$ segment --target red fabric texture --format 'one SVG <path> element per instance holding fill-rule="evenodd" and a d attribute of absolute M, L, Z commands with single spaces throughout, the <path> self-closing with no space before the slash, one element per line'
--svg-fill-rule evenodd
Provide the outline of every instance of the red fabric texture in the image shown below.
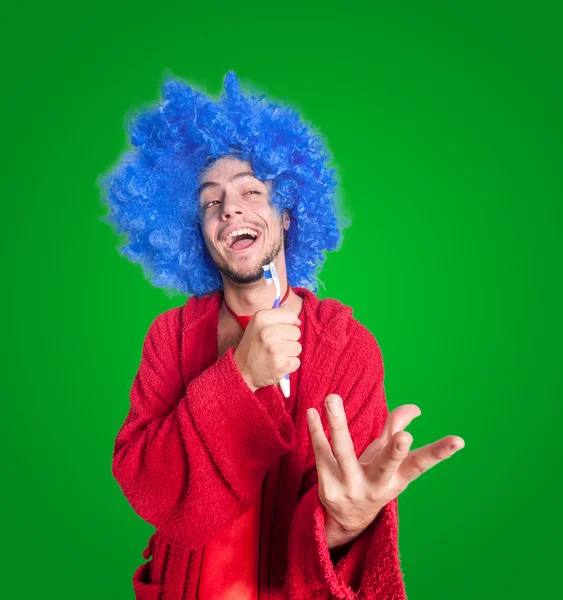
<path fill-rule="evenodd" d="M 258 600 L 259 553 L 261 514 L 261 493 L 253 504 L 252 508 L 236 519 L 206 545 L 204 549 L 200 578 L 197 595 L 199 600 Z M 229 311 L 238 321 L 241 327 L 245 330 L 253 316 L 239 316 L 234 313 L 223 297 L 223 302 Z M 281 303 L 287 299 L 289 292 L 289 287 Z"/>
<path fill-rule="evenodd" d="M 259 600 L 336 599 L 406 600 L 406 596 L 399 558 L 397 498 L 385 506 L 364 533 L 346 548 L 331 552 L 325 539 L 325 511 L 319 499 L 316 468 L 306 420 L 306 409 L 315 406 L 330 437 L 323 399 L 331 392 L 342 396 L 355 449 L 358 457 L 382 429 L 388 412 L 384 389 L 384 368 L 380 348 L 374 336 L 352 316 L 352 309 L 331 298 L 321 301 L 305 288 L 292 288 L 303 299 L 301 368 L 290 376 L 292 395 L 286 400 L 276 385 L 251 391 L 238 371 L 231 348 L 217 360 L 217 324 L 222 293 L 190 298 L 185 305 L 162 313 L 151 323 L 143 345 L 140 365 L 131 388 L 129 412 L 115 439 L 112 473 L 135 513 L 156 528 L 142 556 L 147 560 L 132 575 L 136 600 L 197 600 L 205 546 L 237 519 L 251 510 L 257 497 L 262 496 L 258 580 Z"/>
<path fill-rule="evenodd" d="M 259 498 L 249 510 L 234 520 L 230 525 L 207 544 L 204 549 L 198 592 L 198 600 L 258 600 L 258 582 L 260 527 L 260 513 L 261 503 Z"/>

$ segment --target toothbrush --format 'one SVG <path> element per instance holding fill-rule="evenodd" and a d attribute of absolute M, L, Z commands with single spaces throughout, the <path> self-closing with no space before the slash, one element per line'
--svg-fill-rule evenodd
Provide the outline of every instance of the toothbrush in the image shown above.
<path fill-rule="evenodd" d="M 276 291 L 276 297 L 272 308 L 280 307 L 281 291 L 279 280 L 275 266 L 273 262 L 272 262 L 267 265 L 263 266 L 265 279 L 268 286 L 274 284 Z M 283 379 L 279 381 L 280 388 L 285 398 L 289 398 L 290 394 L 290 383 L 289 374 L 286 374 Z"/>

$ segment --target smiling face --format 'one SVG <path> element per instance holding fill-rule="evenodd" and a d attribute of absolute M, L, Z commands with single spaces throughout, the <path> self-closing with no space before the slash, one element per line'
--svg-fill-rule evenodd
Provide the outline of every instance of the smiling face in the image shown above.
<path fill-rule="evenodd" d="M 284 230 L 289 229 L 289 217 L 286 212 L 282 215 L 271 203 L 271 183 L 262 181 L 255 177 L 250 163 L 233 157 L 224 157 L 215 162 L 210 169 L 203 171 L 200 177 L 198 192 L 200 211 L 200 224 L 206 246 L 214 262 L 224 277 L 237 284 L 253 283 L 264 277 L 263 266 L 275 260 L 280 254 L 283 259 L 284 245 Z"/>

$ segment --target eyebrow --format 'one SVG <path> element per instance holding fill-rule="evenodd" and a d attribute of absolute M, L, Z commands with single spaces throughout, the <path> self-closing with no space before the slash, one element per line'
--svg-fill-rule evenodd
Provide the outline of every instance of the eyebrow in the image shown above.
<path fill-rule="evenodd" d="M 229 178 L 229 182 L 233 182 L 235 180 L 248 176 L 255 177 L 254 172 L 250 171 L 246 171 L 244 172 L 240 172 L 235 174 Z M 210 181 L 204 183 L 199 186 L 197 190 L 197 194 L 200 195 L 203 190 L 209 187 L 215 187 L 220 185 L 219 183 Z"/>

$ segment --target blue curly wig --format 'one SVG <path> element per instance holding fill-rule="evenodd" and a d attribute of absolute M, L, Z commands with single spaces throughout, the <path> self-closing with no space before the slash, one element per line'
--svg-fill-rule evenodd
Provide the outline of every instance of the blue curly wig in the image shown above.
<path fill-rule="evenodd" d="M 325 259 L 325 252 L 339 248 L 343 224 L 337 215 L 335 196 L 337 182 L 335 169 L 328 166 L 331 156 L 321 135 L 312 131 L 293 109 L 268 101 L 265 96 L 244 95 L 235 74 L 232 70 L 225 77 L 223 90 L 218 100 L 214 101 L 173 76 L 167 75 L 162 88 L 164 101 L 155 108 L 137 114 L 127 120 L 127 129 L 133 148 L 124 153 L 114 170 L 97 178 L 103 197 L 111 212 L 101 220 L 116 227 L 116 233 L 126 233 L 128 243 L 120 248 L 129 259 L 140 264 L 154 286 L 198 296 L 222 289 L 221 276 L 206 248 L 200 228 L 200 213 L 197 189 L 200 172 L 226 155 L 249 161 L 257 178 L 272 181 L 271 203 L 280 210 L 288 210 L 291 222 L 286 235 L 285 257 L 289 284 L 317 291 L 319 274 Z"/>

